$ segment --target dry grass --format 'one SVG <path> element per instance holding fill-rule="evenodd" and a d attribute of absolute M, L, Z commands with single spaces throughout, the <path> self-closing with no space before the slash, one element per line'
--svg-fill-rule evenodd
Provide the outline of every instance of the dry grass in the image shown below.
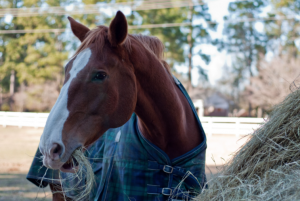
<path fill-rule="evenodd" d="M 34 156 L 39 144 L 40 137 L 42 133 L 43 129 L 26 128 L 10 127 L 4 128 L 0 126 L 0 173 L 27 173 L 29 169 Z"/>
<path fill-rule="evenodd" d="M 51 193 L 49 188 L 46 188 L 42 189 L 37 187 L 26 180 L 26 175 L 24 174 L 16 174 L 7 173 L 3 174 L 0 174 L 0 201 L 50 201 L 52 197 Z"/>
<path fill-rule="evenodd" d="M 38 146 L 39 140 L 43 130 L 44 129 L 24 128 L 21 129 L 17 127 L 8 127 L 4 128 L 0 126 L 0 194 L 0 201 L 50 201 L 52 197 L 49 187 L 42 189 L 37 187 L 25 179 L 28 171 Z"/>
<path fill-rule="evenodd" d="M 209 189 L 205 190 L 199 195 L 198 200 L 285 200 L 300 200 L 300 109 L 300 90 L 298 89 L 287 96 L 283 102 L 274 107 L 269 119 L 262 127 L 255 131 L 248 141 L 234 156 L 229 162 L 224 165 L 224 168 L 219 175 L 208 181 Z"/>

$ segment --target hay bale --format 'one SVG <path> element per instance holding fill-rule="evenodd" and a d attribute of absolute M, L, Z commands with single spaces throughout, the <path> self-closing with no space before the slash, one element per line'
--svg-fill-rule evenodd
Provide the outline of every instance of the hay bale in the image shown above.
<path fill-rule="evenodd" d="M 204 189 L 197 200 L 288 200 L 300 200 L 300 109 L 300 90 L 298 89 L 288 95 L 283 102 L 275 106 L 272 111 L 267 122 L 254 132 L 247 142 L 233 157 L 230 161 L 226 163 L 223 170 L 218 175 L 208 182 L 209 189 Z"/>

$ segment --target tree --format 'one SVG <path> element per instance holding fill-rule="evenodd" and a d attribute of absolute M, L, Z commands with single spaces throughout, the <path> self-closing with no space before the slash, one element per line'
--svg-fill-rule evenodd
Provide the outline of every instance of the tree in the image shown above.
<path fill-rule="evenodd" d="M 265 32 L 268 39 L 268 51 L 274 55 L 271 62 L 262 62 L 262 68 L 258 75 L 251 79 L 252 85 L 247 87 L 246 91 L 252 103 L 266 111 L 270 110 L 271 106 L 278 103 L 285 96 L 290 92 L 289 87 L 292 82 L 299 74 L 299 49 L 297 48 L 296 41 L 300 37 L 299 32 L 300 24 L 299 26 L 299 21 L 295 16 L 300 12 L 300 2 L 296 0 L 272 0 L 271 3 L 272 8 L 273 8 L 269 14 L 270 20 L 265 21 Z M 275 20 L 271 18 L 281 19 L 279 20 Z"/>
<path fill-rule="evenodd" d="M 39 104 L 33 102 L 46 103 L 45 97 L 42 97 L 43 89 L 35 85 L 46 85 L 56 87 L 58 92 L 62 85 L 64 71 L 63 66 L 68 57 L 81 43 L 68 33 L 27 33 L 25 34 L 0 34 L 0 41 L 1 45 L 0 50 L 0 84 L 6 96 L 11 96 L 10 101 L 11 105 L 19 105 L 18 110 L 37 110 L 48 111 L 52 107 L 51 103 L 46 107 L 44 103 L 35 109 L 33 108 Z M 185 27 L 186 26 L 177 27 L 159 28 L 151 29 L 131 30 L 132 33 L 146 33 L 157 36 L 164 42 L 166 49 L 166 54 L 167 60 L 172 67 L 176 64 L 185 64 L 189 63 L 189 83 L 191 83 L 192 55 L 198 54 L 207 64 L 210 60 L 209 56 L 201 52 L 195 53 L 193 50 L 196 45 L 210 42 L 209 29 L 214 29 L 216 25 L 209 23 L 210 19 L 207 6 L 201 1 L 199 1 L 199 6 L 190 5 L 185 8 L 175 8 L 140 11 L 133 11 L 131 16 L 127 17 L 129 25 L 192 22 L 196 19 L 202 19 L 203 23 L 201 25 Z M 61 15 L 49 14 L 40 16 L 26 17 L 14 17 L 11 22 L 7 22 L 4 17 L 0 18 L 0 30 L 49 29 L 65 28 L 68 24 L 67 15 Z M 7 8 L 35 7 L 48 6 L 63 6 L 79 2 L 76 0 L 3 0 L 2 7 Z M 72 15 L 72 17 L 91 28 L 97 25 L 107 24 L 113 16 L 109 16 L 103 13 L 97 14 L 84 14 Z M 118 0 L 114 1 L 108 0 L 82 0 L 81 4 L 97 4 L 103 2 L 122 2 Z M 201 66 L 193 66 L 199 68 L 200 73 L 205 76 L 205 72 Z M 135 3 L 142 3 L 139 1 L 131 0 Z M 55 99 L 52 95 L 50 99 Z M 53 81 L 56 85 L 52 85 Z"/>
<path fill-rule="evenodd" d="M 289 57 L 298 58 L 299 56 L 299 50 L 296 44 L 297 39 L 299 39 L 300 35 L 300 23 L 299 25 L 300 20 L 295 17 L 295 16 L 299 15 L 300 9 L 300 2 L 297 0 L 271 0 L 271 4 L 273 8 L 272 12 L 269 13 L 269 17 L 277 18 L 283 20 L 272 20 L 266 21 L 266 33 L 269 39 L 269 51 L 272 51 L 276 55 L 289 55 Z"/>
<path fill-rule="evenodd" d="M 246 92 L 250 95 L 248 97 L 253 105 L 261 108 L 268 113 L 273 106 L 283 100 L 291 91 L 291 86 L 299 87 L 298 82 L 294 83 L 295 80 L 298 80 L 300 73 L 300 68 L 299 70 L 300 63 L 300 59 L 296 58 L 291 58 L 287 55 L 279 57 L 279 56 L 273 58 L 271 62 L 263 61 L 261 63 L 261 69 L 259 74 L 251 78 L 252 85 L 250 85 L 246 88 Z"/>
<path fill-rule="evenodd" d="M 265 34 L 259 31 L 255 28 L 256 22 L 252 20 L 259 17 L 262 12 L 262 8 L 267 5 L 267 2 L 263 0 L 258 0 L 256 1 L 245 1 L 231 2 L 228 7 L 229 15 L 224 18 L 227 22 L 224 28 L 224 35 L 226 36 L 225 40 L 221 42 L 221 48 L 227 49 L 227 52 L 233 54 L 233 62 L 234 70 L 236 75 L 236 79 L 234 79 L 233 87 L 241 88 L 241 85 L 246 84 L 245 81 L 247 78 L 252 77 L 260 70 L 259 63 L 261 56 L 266 53 L 266 46 L 267 38 Z M 252 106 L 250 101 L 249 104 L 249 115 L 251 114 Z M 251 80 L 249 84 L 251 85 Z"/>
<path fill-rule="evenodd" d="M 0 51 L 2 64 L 0 68 L 1 79 L 4 92 L 8 91 L 9 87 L 9 80 L 13 80 L 15 76 L 15 82 L 10 85 L 20 86 L 21 91 L 24 92 L 26 86 L 43 83 L 47 80 L 57 81 L 60 85 L 62 83 L 63 67 L 64 62 L 67 58 L 68 54 L 64 49 L 66 43 L 62 41 L 63 34 L 57 33 L 28 33 L 24 34 L 12 34 L 0 35 L 2 45 Z M 10 23 L 1 18 L 0 30 L 29 29 L 41 29 L 62 28 L 66 26 L 66 21 L 64 16 L 46 15 L 31 17 L 14 17 Z M 39 7 L 43 4 L 47 4 L 49 6 L 56 6 L 68 0 L 17 0 L 9 1 L 5 0 L 1 5 L 7 8 L 32 7 Z M 13 93 L 12 87 L 10 87 L 11 93 Z M 23 110 L 23 108 L 19 108 L 19 110 Z"/>
<path fill-rule="evenodd" d="M 137 15 L 142 17 L 142 24 L 147 24 L 179 23 L 186 22 L 192 23 L 195 20 L 201 21 L 201 25 L 191 25 L 187 27 L 182 26 L 180 27 L 154 28 L 155 29 L 141 30 L 160 38 L 164 43 L 166 50 L 166 59 L 172 68 L 176 64 L 184 64 L 188 65 L 188 90 L 192 88 L 191 80 L 192 76 L 191 70 L 195 67 L 199 69 L 199 72 L 203 79 L 207 79 L 206 73 L 200 65 L 196 66 L 193 66 L 192 62 L 192 58 L 194 55 L 198 55 L 208 64 L 210 61 L 210 56 L 200 51 L 196 53 L 194 49 L 197 45 L 211 42 L 211 38 L 208 30 L 215 30 L 216 26 L 216 23 L 211 23 L 211 15 L 209 14 L 208 7 L 202 0 L 195 2 L 191 1 L 189 6 L 182 8 L 175 8 L 140 11 L 136 11 L 132 13 L 132 17 Z"/>

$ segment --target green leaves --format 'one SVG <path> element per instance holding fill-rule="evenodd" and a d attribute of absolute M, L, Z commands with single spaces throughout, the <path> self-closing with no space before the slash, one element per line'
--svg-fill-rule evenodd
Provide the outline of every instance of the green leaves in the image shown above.
<path fill-rule="evenodd" d="M 65 44 L 60 38 L 60 34 L 48 33 L 30 33 L 26 34 L 18 34 L 0 35 L 0 38 L 5 42 L 5 46 L 2 51 L 3 64 L 1 65 L 0 70 L 3 73 L 10 71 L 11 68 L 17 71 L 17 82 L 21 83 L 25 81 L 28 84 L 44 82 L 49 79 L 54 79 L 56 74 L 60 74 L 63 67 L 63 62 L 68 58 L 68 54 L 63 51 Z M 66 21 L 64 16 L 54 16 L 56 15 L 47 16 L 41 15 L 43 16 L 29 17 L 15 17 L 10 24 L 1 23 L 1 30 L 14 29 L 48 29 L 62 27 L 66 27 Z M 60 0 L 50 0 L 46 1 L 36 0 L 24 0 L 7 4 L 11 7 L 25 6 L 30 7 L 34 6 L 37 7 L 45 3 L 51 6 L 57 6 L 64 1 Z M 59 43 L 61 47 L 59 51 L 57 47 Z"/>

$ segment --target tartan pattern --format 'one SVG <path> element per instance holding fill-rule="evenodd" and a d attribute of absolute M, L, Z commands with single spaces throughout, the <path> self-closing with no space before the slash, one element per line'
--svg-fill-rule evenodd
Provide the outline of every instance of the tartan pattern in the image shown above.
<path fill-rule="evenodd" d="M 186 97 L 190 104 L 195 114 L 202 132 L 204 139 L 203 143 L 184 155 L 171 160 L 163 151 L 143 137 L 139 131 L 137 125 L 138 119 L 134 113 L 131 118 L 126 124 L 121 127 L 113 129 L 109 129 L 106 133 L 89 148 L 87 153 L 96 177 L 97 183 L 96 187 L 90 195 L 90 200 L 98 201 L 106 200 L 110 201 L 137 200 L 149 201 L 158 200 L 168 200 L 168 196 L 160 194 L 148 194 L 147 189 L 147 185 L 153 185 L 162 188 L 175 188 L 181 182 L 182 178 L 176 175 L 166 173 L 161 170 L 153 170 L 148 168 L 148 161 L 155 161 L 160 164 L 165 165 L 169 165 L 173 167 L 180 167 L 186 171 L 190 171 L 199 181 L 199 187 L 195 189 L 184 182 L 180 188 L 180 192 L 199 192 L 203 188 L 206 181 L 205 170 L 205 162 L 206 140 L 205 134 L 194 107 L 187 93 L 181 84 L 175 79 L 178 86 Z M 39 177 L 44 174 L 44 171 L 37 171 L 42 165 L 41 161 L 34 160 L 27 178 L 35 184 Z M 57 178 L 57 171 L 47 170 L 46 178 Z M 115 141 L 116 135 L 121 130 L 121 136 L 119 142 Z M 63 173 L 62 178 L 67 177 L 67 174 Z M 68 192 L 69 196 L 75 192 Z M 175 199 L 177 195 L 173 195 Z"/>

